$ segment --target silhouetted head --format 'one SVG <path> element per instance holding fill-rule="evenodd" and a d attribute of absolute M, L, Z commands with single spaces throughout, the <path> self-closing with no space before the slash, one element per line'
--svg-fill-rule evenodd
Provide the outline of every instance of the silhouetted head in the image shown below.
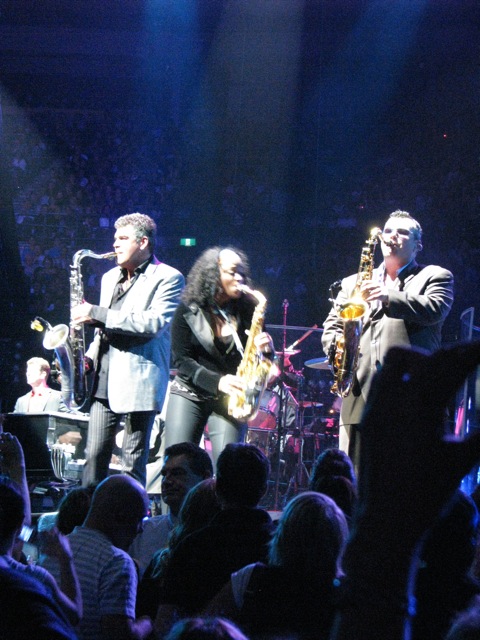
<path fill-rule="evenodd" d="M 166 640 L 249 640 L 232 622 L 222 618 L 205 618 L 197 617 L 195 618 L 187 618 L 175 624 L 166 637 Z"/>
<path fill-rule="evenodd" d="M 218 496 L 223 506 L 237 506 L 256 507 L 266 490 L 270 468 L 269 461 L 261 450 L 253 445 L 241 443 L 233 443 L 226 446 L 220 455 L 217 461 L 216 487 Z"/>
<path fill-rule="evenodd" d="M 313 491 L 318 491 L 316 484 L 326 476 L 342 476 L 346 478 L 356 487 L 356 477 L 353 464 L 351 459 L 344 451 L 333 448 L 329 448 L 322 452 L 317 458 L 312 469 L 309 484 L 309 489 Z"/>
<path fill-rule="evenodd" d="M 327 580 L 332 580 L 341 573 L 341 561 L 348 534 L 348 527 L 344 513 L 330 497 L 314 492 L 304 492 L 295 497 L 288 503 L 279 520 L 273 537 L 270 543 L 269 564 L 282 567 L 292 573 L 316 580 L 326 576 Z"/>
<path fill-rule="evenodd" d="M 114 546 L 127 550 L 135 537 L 142 529 L 143 519 L 147 516 L 149 503 L 148 496 L 145 490 L 136 480 L 126 475 L 115 475 L 109 477 L 101 482 L 94 491 L 90 508 L 84 525 L 100 531 L 108 537 Z"/>

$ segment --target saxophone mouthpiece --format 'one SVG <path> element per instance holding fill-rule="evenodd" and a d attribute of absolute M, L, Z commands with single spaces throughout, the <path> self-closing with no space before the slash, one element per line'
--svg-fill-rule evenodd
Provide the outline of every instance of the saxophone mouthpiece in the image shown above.
<path fill-rule="evenodd" d="M 253 294 L 253 291 L 246 285 L 242 284 L 238 284 L 237 287 L 237 289 L 243 293 L 252 294 Z"/>
<path fill-rule="evenodd" d="M 374 228 L 371 233 L 374 234 L 376 233 L 377 236 L 383 244 L 391 248 L 397 246 L 394 242 L 390 241 L 387 241 L 384 237 L 382 231 L 378 228 Z"/>

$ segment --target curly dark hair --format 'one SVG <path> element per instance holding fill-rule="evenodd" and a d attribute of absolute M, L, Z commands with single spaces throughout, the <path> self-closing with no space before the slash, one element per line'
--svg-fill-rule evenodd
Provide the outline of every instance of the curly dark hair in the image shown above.
<path fill-rule="evenodd" d="M 219 261 L 219 256 L 222 251 L 227 250 L 233 251 L 241 258 L 245 272 L 245 284 L 250 285 L 250 269 L 248 259 L 244 252 L 234 247 L 229 246 L 225 247 L 215 246 L 204 251 L 195 262 L 190 271 L 187 277 L 186 285 L 182 295 L 182 301 L 188 305 L 194 302 L 201 308 L 206 308 L 213 305 L 217 294 L 221 292 Z"/>

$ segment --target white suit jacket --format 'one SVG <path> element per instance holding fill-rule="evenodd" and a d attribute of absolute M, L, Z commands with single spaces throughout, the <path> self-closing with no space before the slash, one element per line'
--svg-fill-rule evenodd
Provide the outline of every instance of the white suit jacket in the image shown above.
<path fill-rule="evenodd" d="M 100 306 L 108 309 L 105 329 L 97 330 L 93 341 L 86 354 L 96 364 L 100 345 L 101 331 L 124 335 L 124 346 L 121 350 L 110 344 L 109 353 L 108 398 L 111 409 L 116 413 L 128 413 L 136 411 L 160 411 L 163 404 L 169 379 L 170 359 L 170 324 L 184 285 L 184 277 L 179 271 L 159 261 L 154 257 L 144 273 L 140 274 L 125 299 L 121 309 L 117 310 L 109 309 L 116 284 L 121 272 L 120 267 L 115 267 L 104 274 L 101 284 Z"/>

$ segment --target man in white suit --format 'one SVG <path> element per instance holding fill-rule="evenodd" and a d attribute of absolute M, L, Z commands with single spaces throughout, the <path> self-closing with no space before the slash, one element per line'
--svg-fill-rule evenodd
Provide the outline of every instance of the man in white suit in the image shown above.
<path fill-rule="evenodd" d="M 84 486 L 107 477 L 117 429 L 121 419 L 125 415 L 125 433 L 122 452 L 122 470 L 136 479 L 144 486 L 146 481 L 145 469 L 148 456 L 150 434 L 156 413 L 161 410 L 168 385 L 170 361 L 170 323 L 184 284 L 184 278 L 178 270 L 158 261 L 153 254 L 156 224 L 149 216 L 137 212 L 120 217 L 115 224 L 116 230 L 114 244 L 118 265 L 102 276 L 100 306 L 85 302 L 72 309 L 72 321 L 93 324 L 97 327 L 94 339 L 86 354 L 88 362 L 94 371 L 85 467 L 82 480 Z"/>

